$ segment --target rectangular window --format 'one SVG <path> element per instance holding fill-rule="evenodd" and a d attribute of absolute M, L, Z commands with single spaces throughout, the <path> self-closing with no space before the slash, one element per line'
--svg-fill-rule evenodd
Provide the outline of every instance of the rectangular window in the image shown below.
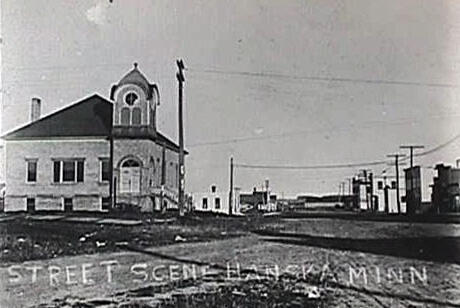
<path fill-rule="evenodd" d="M 218 197 L 216 197 L 215 200 L 215 209 L 220 209 L 221 204 L 220 202 L 220 198 Z"/>
<path fill-rule="evenodd" d="M 397 188 L 396 185 L 396 181 L 392 181 L 391 184 L 391 189 L 396 189 Z"/>
<path fill-rule="evenodd" d="M 65 182 L 74 182 L 75 180 L 75 162 L 73 161 L 64 161 L 63 164 L 63 174 L 62 181 Z"/>
<path fill-rule="evenodd" d="M 27 161 L 27 182 L 32 183 L 36 182 L 37 180 L 37 161 Z"/>
<path fill-rule="evenodd" d="M 77 160 L 57 160 L 53 162 L 53 182 L 58 183 L 67 182 L 65 183 L 74 182 L 84 182 L 84 160 L 79 159 Z"/>
<path fill-rule="evenodd" d="M 35 198 L 27 198 L 26 201 L 27 212 L 34 212 L 35 210 Z"/>
<path fill-rule="evenodd" d="M 64 211 L 69 212 L 67 211 L 72 211 L 73 209 L 73 199 L 71 198 L 64 198 L 63 202 L 64 204 Z"/>
<path fill-rule="evenodd" d="M 82 160 L 78 161 L 77 162 L 77 182 L 83 182 L 84 174 L 84 161 L 80 161 Z"/>
<path fill-rule="evenodd" d="M 110 181 L 110 172 L 109 163 L 109 159 L 101 159 L 100 167 L 101 181 Z"/>
<path fill-rule="evenodd" d="M 207 198 L 203 198 L 202 201 L 202 207 L 203 209 L 207 209 L 208 204 L 208 200 Z"/>
<path fill-rule="evenodd" d="M 383 189 L 383 182 L 382 181 L 378 181 L 378 188 L 379 190 Z"/>
<path fill-rule="evenodd" d="M 110 201 L 110 197 L 103 197 L 101 198 L 102 210 L 109 210 L 110 208 L 111 203 Z"/>

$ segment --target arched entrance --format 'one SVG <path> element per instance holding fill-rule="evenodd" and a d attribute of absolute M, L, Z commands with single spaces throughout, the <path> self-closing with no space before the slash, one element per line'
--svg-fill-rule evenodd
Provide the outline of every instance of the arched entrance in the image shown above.
<path fill-rule="evenodd" d="M 120 193 L 139 193 L 140 191 L 141 168 L 140 163 L 136 160 L 130 158 L 126 160 L 121 164 L 120 173 Z"/>

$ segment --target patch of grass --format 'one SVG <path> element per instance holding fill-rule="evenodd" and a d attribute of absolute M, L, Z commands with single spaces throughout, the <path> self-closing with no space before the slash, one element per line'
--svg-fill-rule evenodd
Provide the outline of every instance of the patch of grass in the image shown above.
<path fill-rule="evenodd" d="M 13 220 L 0 223 L 0 262 L 20 262 L 28 260 L 47 259 L 65 255 L 88 254 L 120 250 L 120 244 L 130 244 L 138 247 L 157 246 L 186 241 L 187 242 L 214 240 L 243 235 L 260 224 L 253 219 L 241 218 L 209 217 L 191 217 L 170 222 L 158 224 L 153 223 L 153 220 L 146 220 L 140 225 L 132 226 L 106 225 L 94 223 L 80 223 L 61 221 L 45 221 L 29 220 L 23 217 L 19 217 Z"/>

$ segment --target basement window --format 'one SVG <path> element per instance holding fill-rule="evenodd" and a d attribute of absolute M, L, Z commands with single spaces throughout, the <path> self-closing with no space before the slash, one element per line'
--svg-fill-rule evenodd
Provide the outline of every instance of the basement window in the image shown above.
<path fill-rule="evenodd" d="M 109 210 L 110 208 L 111 203 L 110 201 L 110 197 L 102 197 L 101 200 L 102 210 Z"/>
<path fill-rule="evenodd" d="M 35 198 L 26 198 L 26 208 L 27 212 L 34 212 L 35 210 Z"/>

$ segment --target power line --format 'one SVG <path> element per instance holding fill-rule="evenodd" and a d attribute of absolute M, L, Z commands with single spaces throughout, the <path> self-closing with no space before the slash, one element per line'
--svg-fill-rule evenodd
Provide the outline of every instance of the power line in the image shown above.
<path fill-rule="evenodd" d="M 383 160 L 382 161 L 378 161 L 359 163 L 336 164 L 318 165 L 295 166 L 291 166 L 287 165 L 286 166 L 278 165 L 261 165 L 239 164 L 234 164 L 234 166 L 239 168 L 256 169 L 276 169 L 295 170 L 318 169 L 329 169 L 350 168 L 372 166 L 386 164 L 387 161 Z"/>
<path fill-rule="evenodd" d="M 427 155 L 440 150 L 445 147 L 449 145 L 455 141 L 460 138 L 460 133 L 459 133 L 452 138 L 445 142 L 429 150 L 422 152 L 414 154 L 415 157 L 418 157 Z"/>
<path fill-rule="evenodd" d="M 458 139 L 460 138 L 460 133 L 450 139 L 445 142 L 430 149 L 423 152 L 417 153 L 416 153 L 412 156 L 416 157 L 420 157 L 428 155 L 436 152 L 446 147 L 454 142 Z M 406 160 L 411 159 L 408 157 L 405 157 L 400 160 L 402 162 L 408 161 Z M 389 169 L 387 168 L 386 167 L 383 171 L 382 169 L 382 173 L 386 172 Z"/>
<path fill-rule="evenodd" d="M 220 145 L 253 141 L 262 140 L 266 140 L 307 134 L 321 132 L 326 131 L 330 132 L 334 132 L 353 129 L 357 127 L 363 127 L 375 125 L 402 125 L 422 121 L 427 119 L 407 118 L 396 121 L 389 122 L 381 121 L 368 121 L 360 123 L 357 125 L 354 124 L 347 126 L 332 128 L 319 129 L 309 130 L 301 130 L 286 132 L 278 134 L 274 134 L 258 136 L 248 136 L 226 139 L 210 141 L 206 141 L 194 143 L 186 146 L 191 148 L 207 146 Z M 460 114 L 451 114 L 447 115 L 441 115 L 426 117 L 429 118 L 435 118 L 456 117 L 460 117 Z"/>
<path fill-rule="evenodd" d="M 329 169 L 354 168 L 359 167 L 374 166 L 383 165 L 389 163 L 385 160 L 381 160 L 379 161 L 375 161 L 359 163 L 328 164 L 320 165 L 306 165 L 302 166 L 286 165 L 269 165 L 247 164 L 234 164 L 235 167 L 249 169 L 271 169 L 298 170 L 306 170 Z M 460 133 L 454 137 L 443 143 L 427 151 L 420 153 L 416 156 L 428 155 L 437 151 L 443 148 L 460 138 Z M 398 162 L 401 163 L 409 158 L 402 155 L 398 154 L 398 159 L 399 157 L 403 158 Z M 386 167 L 385 171 L 388 169 Z"/>
<path fill-rule="evenodd" d="M 200 69 L 189 68 L 190 72 L 194 73 L 205 73 L 214 74 L 244 76 L 252 77 L 273 78 L 287 79 L 304 80 L 327 82 L 342 82 L 353 83 L 376 84 L 391 85 L 414 86 L 428 87 L 445 88 L 460 88 L 459 84 L 438 83 L 397 80 L 373 79 L 352 78 L 344 77 L 338 77 L 312 76 L 314 75 L 306 76 L 292 75 L 288 74 L 264 72 L 242 71 L 238 71 L 214 69 L 206 69 L 198 70 Z"/>

